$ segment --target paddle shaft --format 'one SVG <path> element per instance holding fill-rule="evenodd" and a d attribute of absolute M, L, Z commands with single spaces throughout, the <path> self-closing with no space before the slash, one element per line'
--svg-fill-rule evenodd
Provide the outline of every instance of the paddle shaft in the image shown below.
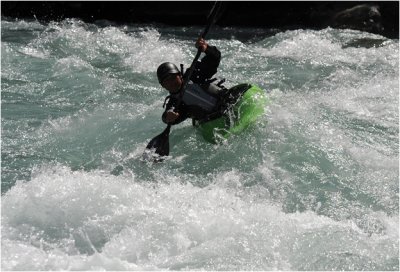
<path fill-rule="evenodd" d="M 208 17 L 207 25 L 199 37 L 204 39 L 208 33 L 210 28 L 214 22 L 216 16 L 220 8 L 221 7 L 219 2 L 217 1 L 216 1 Z M 200 48 L 198 48 L 197 52 L 193 61 L 184 79 L 184 81 L 181 88 L 183 90 L 186 88 L 187 84 L 193 73 L 196 64 L 202 52 Z M 178 105 L 180 105 L 181 99 L 179 102 L 178 100 Z"/>

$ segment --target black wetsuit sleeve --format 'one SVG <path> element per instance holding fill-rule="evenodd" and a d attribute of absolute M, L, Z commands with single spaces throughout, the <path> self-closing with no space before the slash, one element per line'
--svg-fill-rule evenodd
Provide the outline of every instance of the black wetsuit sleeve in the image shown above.
<path fill-rule="evenodd" d="M 180 123 L 187 119 L 189 117 L 186 110 L 185 111 L 184 105 L 181 104 L 178 108 L 177 105 L 177 99 L 171 97 L 166 106 L 166 109 L 162 115 L 162 121 L 167 124 L 168 124 L 166 121 L 166 116 L 167 112 L 172 110 L 177 113 L 179 113 L 179 117 L 173 122 L 169 123 L 172 125 L 175 125 Z"/>
<path fill-rule="evenodd" d="M 212 78 L 213 75 L 216 74 L 218 66 L 219 66 L 221 58 L 221 54 L 219 50 L 214 46 L 209 45 L 206 50 L 205 53 L 206 54 L 201 60 L 196 63 L 196 66 L 190 79 L 191 80 L 195 83 L 199 83 L 200 84 L 204 82 L 206 80 Z"/>

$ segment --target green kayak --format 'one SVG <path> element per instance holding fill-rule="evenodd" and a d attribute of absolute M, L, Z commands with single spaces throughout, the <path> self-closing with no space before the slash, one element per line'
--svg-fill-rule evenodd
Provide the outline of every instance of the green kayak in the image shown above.
<path fill-rule="evenodd" d="M 256 121 L 263 114 L 268 101 L 265 91 L 254 85 L 245 84 L 241 84 L 231 88 L 246 88 L 242 96 L 230 110 L 229 110 L 227 115 L 201 124 L 197 127 L 205 140 L 212 143 L 216 143 L 228 138 L 231 134 L 238 134 Z"/>

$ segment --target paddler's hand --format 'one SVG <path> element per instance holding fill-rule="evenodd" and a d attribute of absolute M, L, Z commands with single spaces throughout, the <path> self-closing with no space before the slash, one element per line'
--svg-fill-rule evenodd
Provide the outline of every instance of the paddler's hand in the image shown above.
<path fill-rule="evenodd" d="M 173 122 L 179 117 L 179 113 L 177 113 L 172 111 L 168 111 L 166 114 L 165 119 L 167 123 L 169 123 Z"/>
<path fill-rule="evenodd" d="M 203 52 L 205 52 L 207 50 L 208 44 L 203 38 L 199 37 L 199 38 L 196 43 L 195 46 Z"/>

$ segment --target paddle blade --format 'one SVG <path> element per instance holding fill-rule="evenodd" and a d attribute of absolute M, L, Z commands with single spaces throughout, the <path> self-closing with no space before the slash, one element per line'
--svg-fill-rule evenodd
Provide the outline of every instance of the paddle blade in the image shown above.
<path fill-rule="evenodd" d="M 157 154 L 161 156 L 168 156 L 169 154 L 169 135 L 167 134 L 160 134 L 150 141 L 146 148 L 147 149 L 154 149 L 154 152 Z"/>
<path fill-rule="evenodd" d="M 160 134 L 153 138 L 146 147 L 146 149 L 143 154 L 143 158 L 147 161 L 151 161 L 158 162 L 162 161 L 164 156 L 168 156 L 169 154 L 169 139 L 170 125 L 168 125 L 166 129 Z"/>

